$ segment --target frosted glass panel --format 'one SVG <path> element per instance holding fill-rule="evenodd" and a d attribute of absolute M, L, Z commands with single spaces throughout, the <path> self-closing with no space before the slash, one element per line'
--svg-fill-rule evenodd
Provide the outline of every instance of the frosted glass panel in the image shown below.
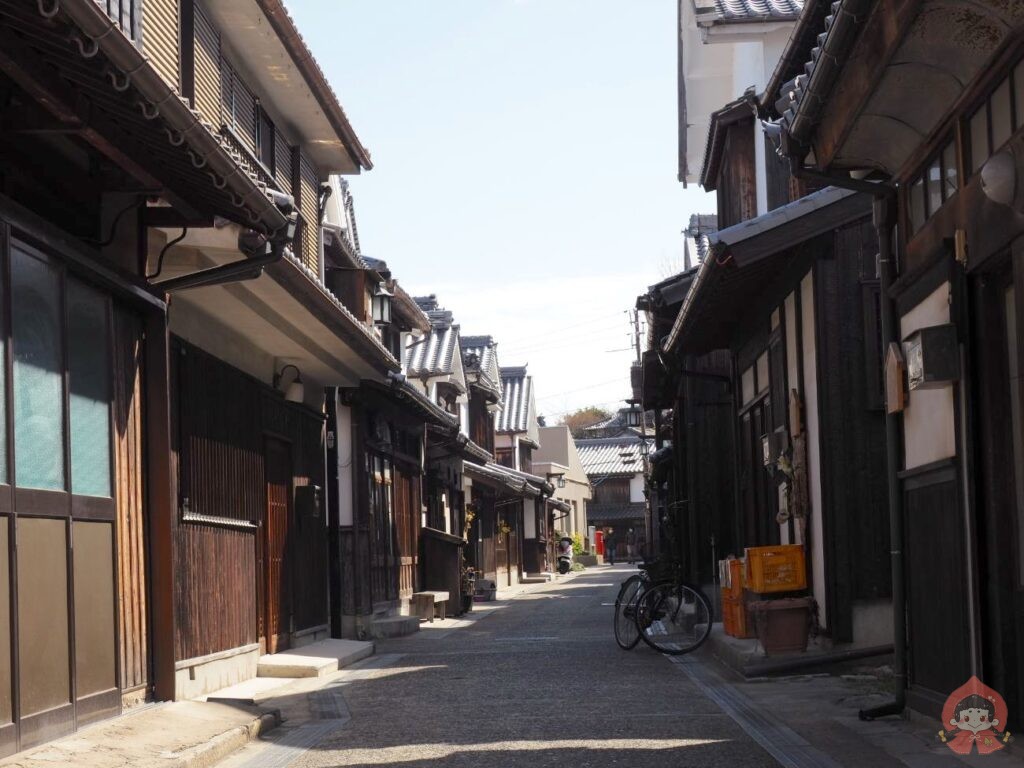
<path fill-rule="evenodd" d="M 60 306 L 59 295 L 59 277 L 53 269 L 16 247 L 12 249 L 12 292 L 14 417 L 16 482 L 19 487 L 58 490 L 65 490 L 63 446 L 64 442 Z"/>
<path fill-rule="evenodd" d="M 74 280 L 68 280 L 68 324 L 71 452 L 71 491 L 76 494 L 107 497 L 111 496 L 109 404 L 110 400 L 109 341 L 106 300 L 103 295 Z"/>

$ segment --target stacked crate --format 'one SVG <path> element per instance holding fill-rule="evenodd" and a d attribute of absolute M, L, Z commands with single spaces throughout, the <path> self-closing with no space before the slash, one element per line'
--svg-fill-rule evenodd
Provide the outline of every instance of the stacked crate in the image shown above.
<path fill-rule="evenodd" d="M 807 589 L 806 568 L 804 550 L 800 544 L 762 547 L 746 548 L 745 555 L 744 587 L 747 591 L 748 600 L 757 600 L 783 596 L 779 593 L 793 593 Z"/>
<path fill-rule="evenodd" d="M 726 634 L 733 637 L 742 638 L 752 637 L 752 623 L 748 619 L 744 596 L 745 576 L 745 560 L 731 558 L 727 560 L 720 561 L 720 574 L 722 605 L 723 627 Z"/>

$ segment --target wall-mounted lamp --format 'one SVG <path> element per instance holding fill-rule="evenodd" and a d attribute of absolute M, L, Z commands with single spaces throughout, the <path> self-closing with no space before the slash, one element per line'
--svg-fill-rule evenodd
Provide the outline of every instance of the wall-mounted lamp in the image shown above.
<path fill-rule="evenodd" d="M 301 375 L 299 369 L 293 364 L 287 364 L 274 376 L 273 383 L 274 388 L 284 393 L 284 399 L 289 402 L 300 403 L 304 401 L 304 384 L 301 379 Z M 290 368 L 295 369 L 295 377 L 285 389 L 281 391 L 281 384 L 284 374 Z"/>
<path fill-rule="evenodd" d="M 566 483 L 564 473 L 546 473 L 546 479 L 550 481 L 554 477 L 556 480 L 556 487 L 561 488 L 566 488 Z"/>
<path fill-rule="evenodd" d="M 983 166 L 981 170 L 981 183 L 982 189 L 986 196 L 995 202 L 1007 205 L 1013 204 L 1017 194 L 1017 167 L 1014 155 L 1008 151 L 1002 151 L 990 158 Z"/>
<path fill-rule="evenodd" d="M 392 319 L 392 300 L 395 294 L 388 290 L 386 283 L 380 282 L 374 291 L 372 299 L 372 311 L 374 323 L 378 325 L 390 324 Z"/>

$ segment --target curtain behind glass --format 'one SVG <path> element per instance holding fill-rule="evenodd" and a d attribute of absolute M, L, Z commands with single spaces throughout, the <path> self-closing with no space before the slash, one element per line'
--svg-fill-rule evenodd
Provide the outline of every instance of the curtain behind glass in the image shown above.
<path fill-rule="evenodd" d="M 11 250 L 12 311 L 16 481 L 20 487 L 53 490 L 65 490 L 64 456 L 63 377 L 59 276 L 55 270 L 15 246 Z"/>

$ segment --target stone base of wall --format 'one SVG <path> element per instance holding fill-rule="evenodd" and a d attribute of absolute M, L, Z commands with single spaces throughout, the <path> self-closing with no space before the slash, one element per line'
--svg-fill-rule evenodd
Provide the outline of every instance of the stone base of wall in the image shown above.
<path fill-rule="evenodd" d="M 259 646 L 254 644 L 202 657 L 176 662 L 175 700 L 191 699 L 211 693 L 222 688 L 242 682 L 256 677 L 259 654 Z"/>

